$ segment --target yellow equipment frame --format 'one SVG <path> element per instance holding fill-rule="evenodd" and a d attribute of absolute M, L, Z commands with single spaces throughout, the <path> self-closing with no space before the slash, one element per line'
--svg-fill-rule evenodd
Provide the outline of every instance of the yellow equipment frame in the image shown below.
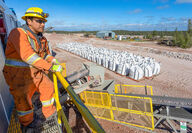
<path fill-rule="evenodd" d="M 154 123 L 153 112 L 152 99 L 150 98 L 134 96 L 120 95 L 114 94 L 110 94 L 106 92 L 101 92 L 89 91 L 85 91 L 80 94 L 81 98 L 84 102 L 86 106 L 90 107 L 94 107 L 107 109 L 110 110 L 111 119 L 103 117 L 97 116 L 95 115 L 96 118 L 99 118 L 116 122 L 124 124 L 127 124 L 133 126 L 147 129 L 152 130 L 154 130 Z M 120 108 L 112 106 L 111 97 L 114 97 L 112 96 L 118 97 L 122 97 L 136 99 L 140 99 L 149 100 L 150 104 L 150 108 L 151 112 L 147 112 L 135 110 Z M 134 114 L 143 115 L 151 117 L 151 123 L 152 127 L 148 127 L 140 125 L 138 125 L 122 121 L 119 121 L 114 119 L 114 115 L 113 111 L 120 111 Z M 88 101 L 87 96 L 89 94 L 100 94 L 101 96 L 100 101 L 101 99 L 100 106 L 97 101 L 97 104 L 93 103 L 90 102 L 92 101 Z M 107 95 L 108 99 L 107 101 L 109 101 L 108 105 L 104 105 L 103 103 L 104 103 L 102 96 L 103 95 Z"/>
<path fill-rule="evenodd" d="M 140 88 L 145 88 L 146 87 L 148 92 L 149 89 L 150 91 L 150 95 L 153 95 L 153 90 L 152 86 L 136 85 L 131 85 L 119 84 L 115 84 L 115 93 L 121 93 L 119 89 L 118 88 L 122 86 L 125 87 L 123 86 L 127 87 L 131 87 Z M 126 89 L 124 89 L 122 94 L 127 94 Z"/>

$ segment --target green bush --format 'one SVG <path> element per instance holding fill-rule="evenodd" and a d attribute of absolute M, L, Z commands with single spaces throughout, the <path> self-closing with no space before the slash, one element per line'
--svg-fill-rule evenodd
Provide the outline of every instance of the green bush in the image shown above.
<path fill-rule="evenodd" d="M 177 46 L 183 48 L 188 48 L 192 47 L 192 35 L 191 37 L 190 33 L 186 32 L 181 32 L 175 31 L 174 39 L 173 40 L 174 46 Z"/>

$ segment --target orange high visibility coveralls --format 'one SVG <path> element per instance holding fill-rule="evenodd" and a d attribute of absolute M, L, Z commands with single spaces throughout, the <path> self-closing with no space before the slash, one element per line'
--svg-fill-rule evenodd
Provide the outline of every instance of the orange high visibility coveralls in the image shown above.
<path fill-rule="evenodd" d="M 41 45 L 41 49 L 37 40 L 34 35 L 30 32 L 21 28 L 17 28 L 12 30 L 8 38 L 8 40 L 5 54 L 6 60 L 3 72 L 5 77 L 6 81 L 10 88 L 10 92 L 13 96 L 20 123 L 26 126 L 30 124 L 33 120 L 33 108 L 31 99 L 36 90 L 40 93 L 40 100 L 42 103 L 42 111 L 45 117 L 46 118 L 50 116 L 55 112 L 55 108 L 53 104 L 54 100 L 53 96 L 54 92 L 54 87 L 52 81 L 48 78 L 47 74 L 52 65 L 50 62 L 54 59 L 50 54 L 47 41 L 45 37 L 40 38 Z M 33 47 L 32 48 L 31 43 L 33 43 Z"/>

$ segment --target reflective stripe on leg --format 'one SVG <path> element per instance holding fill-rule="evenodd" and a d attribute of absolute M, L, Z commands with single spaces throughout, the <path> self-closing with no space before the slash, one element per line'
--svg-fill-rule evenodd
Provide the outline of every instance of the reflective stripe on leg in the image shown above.
<path fill-rule="evenodd" d="M 33 109 L 26 111 L 18 111 L 17 109 L 18 116 L 20 117 L 33 113 Z"/>
<path fill-rule="evenodd" d="M 52 105 L 54 102 L 54 98 L 49 99 L 51 100 L 41 101 L 43 106 L 45 107 L 48 106 Z"/>

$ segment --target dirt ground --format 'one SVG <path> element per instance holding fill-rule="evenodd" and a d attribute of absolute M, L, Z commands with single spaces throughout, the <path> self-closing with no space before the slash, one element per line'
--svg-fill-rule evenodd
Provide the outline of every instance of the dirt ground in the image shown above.
<path fill-rule="evenodd" d="M 67 74 L 74 73 L 72 72 L 77 71 L 81 68 L 81 64 L 86 61 L 88 61 L 78 56 L 74 55 L 56 47 L 56 43 L 79 42 L 85 43 L 87 44 L 91 44 L 96 47 L 103 47 L 111 49 L 116 49 L 124 51 L 127 51 L 132 53 L 141 55 L 145 57 L 148 56 L 153 58 L 157 61 L 161 63 L 161 71 L 159 75 L 151 79 L 145 79 L 139 82 L 134 81 L 122 76 L 118 75 L 113 72 L 106 69 L 106 79 L 114 79 L 116 83 L 135 85 L 149 85 L 153 87 L 154 96 L 155 95 L 178 97 L 191 98 L 192 92 L 192 62 L 190 61 L 169 57 L 153 53 L 149 53 L 144 51 L 139 50 L 140 47 L 146 47 L 153 48 L 161 50 L 165 50 L 184 53 L 188 53 L 192 54 L 192 49 L 187 49 L 175 48 L 164 46 L 158 45 L 153 42 L 144 42 L 146 43 L 132 42 L 118 41 L 106 40 L 95 38 L 85 38 L 80 34 L 72 35 L 52 34 L 44 34 L 48 39 L 52 45 L 53 49 L 56 53 L 56 58 L 62 62 L 62 61 L 66 62 L 67 70 Z M 139 47 L 133 47 L 137 45 Z"/>
<path fill-rule="evenodd" d="M 80 57 L 72 54 L 56 47 L 56 44 L 60 43 L 75 42 L 80 42 L 88 44 L 91 44 L 96 47 L 104 47 L 110 49 L 117 49 L 122 51 L 126 51 L 146 57 L 148 56 L 153 58 L 157 61 L 161 63 L 161 69 L 160 74 L 150 79 L 145 79 L 141 81 L 137 82 L 129 79 L 123 76 L 121 76 L 111 71 L 106 69 L 105 79 L 114 79 L 116 84 L 122 83 L 120 84 L 139 85 L 148 85 L 153 87 L 153 91 L 154 95 L 166 96 L 177 97 L 187 98 L 191 98 L 192 92 L 192 62 L 183 59 L 179 59 L 162 55 L 155 53 L 149 53 L 146 51 L 139 50 L 143 47 L 153 48 L 157 49 L 161 51 L 167 51 L 185 53 L 192 54 L 192 48 L 190 49 L 172 48 L 174 47 L 163 46 L 159 45 L 154 42 L 130 42 L 122 41 L 106 40 L 95 38 L 86 38 L 79 34 L 72 35 L 56 34 L 57 33 L 48 34 L 46 33 L 45 35 L 50 42 L 54 51 L 56 54 L 56 58 L 61 62 L 65 62 L 67 69 L 67 75 L 72 73 L 81 69 L 82 62 L 88 61 Z M 138 131 L 134 129 L 123 126 L 112 124 L 114 123 L 107 122 L 103 120 L 99 120 L 99 122 L 105 125 L 106 131 L 111 133 L 113 132 L 117 132 L 121 131 L 122 133 L 127 132 L 137 133 L 138 132 L 144 132 L 142 131 Z M 162 130 L 156 132 L 166 132 L 168 131 Z"/>

